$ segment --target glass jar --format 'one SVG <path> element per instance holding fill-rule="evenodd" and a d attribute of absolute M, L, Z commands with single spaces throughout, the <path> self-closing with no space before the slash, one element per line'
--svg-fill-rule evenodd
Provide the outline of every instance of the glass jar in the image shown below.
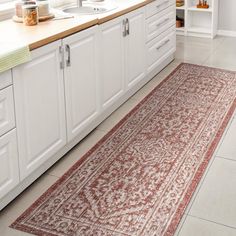
<path fill-rule="evenodd" d="M 31 4 L 35 4 L 35 1 L 29 0 L 20 0 L 16 2 L 15 5 L 15 14 L 16 16 L 21 18 L 23 16 L 22 13 L 22 9 L 23 5 Z"/>
<path fill-rule="evenodd" d="M 23 17 L 23 23 L 28 26 L 30 26 L 37 25 L 39 20 L 38 13 L 38 6 L 35 4 L 31 4 L 33 5 L 23 5 L 22 10 L 23 8 L 23 13 L 22 11 Z"/>
<path fill-rule="evenodd" d="M 49 1 L 47 0 L 37 0 L 36 2 L 38 6 L 38 9 L 39 17 L 46 16 L 48 16 L 50 13 L 49 5 Z"/>

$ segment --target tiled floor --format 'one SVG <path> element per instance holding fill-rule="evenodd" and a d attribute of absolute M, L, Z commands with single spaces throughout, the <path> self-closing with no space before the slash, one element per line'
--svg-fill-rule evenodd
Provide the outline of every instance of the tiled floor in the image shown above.
<path fill-rule="evenodd" d="M 143 98 L 163 79 L 181 62 L 186 62 L 216 67 L 228 69 L 236 71 L 236 38 L 230 38 L 218 37 L 214 40 L 186 37 L 177 37 L 177 46 L 176 59 L 167 67 L 132 97 L 122 106 L 100 125 L 69 153 L 64 157 L 41 177 L 0 213 L 0 236 L 24 236 L 28 234 L 8 228 L 8 225 L 11 223 L 45 191 L 52 184 L 108 131 Z M 177 230 L 175 235 L 182 236 L 232 236 L 236 235 L 236 118 L 233 117 L 218 148 L 210 163 L 206 172 L 193 197 Z"/>

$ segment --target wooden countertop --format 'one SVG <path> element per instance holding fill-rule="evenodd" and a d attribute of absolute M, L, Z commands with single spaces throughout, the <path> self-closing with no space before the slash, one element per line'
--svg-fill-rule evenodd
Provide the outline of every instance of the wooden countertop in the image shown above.
<path fill-rule="evenodd" d="M 90 27 L 97 24 L 101 24 L 105 22 L 125 14 L 129 12 L 139 8 L 153 1 L 154 0 L 115 0 L 115 4 L 119 6 L 116 9 L 103 14 L 93 15 L 83 15 L 77 16 L 73 18 L 61 20 L 52 20 L 41 22 L 35 26 L 25 26 L 20 23 L 16 23 L 11 20 L 8 20 L 0 22 L 0 29 L 1 35 L 0 40 L 0 44 L 6 44 L 6 43 L 14 45 L 16 44 L 29 45 L 30 50 L 32 50 L 42 46 L 80 31 Z"/>

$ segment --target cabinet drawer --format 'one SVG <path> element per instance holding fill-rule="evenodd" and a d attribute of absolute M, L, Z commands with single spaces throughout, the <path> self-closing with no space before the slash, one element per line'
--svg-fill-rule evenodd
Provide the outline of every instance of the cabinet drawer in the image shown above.
<path fill-rule="evenodd" d="M 12 79 L 11 70 L 10 70 L 0 73 L 0 90 L 12 84 Z"/>
<path fill-rule="evenodd" d="M 7 132 L 15 126 L 14 108 L 13 97 L 13 93 L 12 86 L 10 86 L 0 91 L 0 136 Z"/>
<path fill-rule="evenodd" d="M 19 174 L 18 161 L 17 148 L 16 135 L 16 131 L 15 129 L 4 135 L 5 136 L 0 137 L 0 164 L 1 162 L 0 169 L 0 199 L 5 195 L 19 183 Z"/>
<path fill-rule="evenodd" d="M 176 38 L 175 29 L 176 28 L 172 27 L 165 33 L 164 38 L 162 34 L 161 37 L 158 37 L 151 41 L 147 46 L 148 69 L 149 71 L 153 69 L 158 63 L 159 60 L 167 53 L 171 50 L 173 49 L 173 51 L 175 50 Z"/>
<path fill-rule="evenodd" d="M 175 0 L 157 0 L 147 5 L 146 12 L 146 18 L 148 18 L 165 9 L 170 6 L 170 5 L 175 4 Z"/>
<path fill-rule="evenodd" d="M 147 41 L 149 41 L 151 40 L 175 24 L 175 6 L 173 5 L 171 6 L 157 14 L 153 15 L 153 16 L 146 20 L 147 24 Z"/>

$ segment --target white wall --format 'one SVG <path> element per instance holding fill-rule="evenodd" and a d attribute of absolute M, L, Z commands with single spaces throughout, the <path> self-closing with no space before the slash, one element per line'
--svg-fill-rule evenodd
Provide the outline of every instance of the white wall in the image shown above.
<path fill-rule="evenodd" d="M 234 31 L 236 32 L 236 0 L 219 0 L 219 7 L 218 28 L 219 30 Z"/>

